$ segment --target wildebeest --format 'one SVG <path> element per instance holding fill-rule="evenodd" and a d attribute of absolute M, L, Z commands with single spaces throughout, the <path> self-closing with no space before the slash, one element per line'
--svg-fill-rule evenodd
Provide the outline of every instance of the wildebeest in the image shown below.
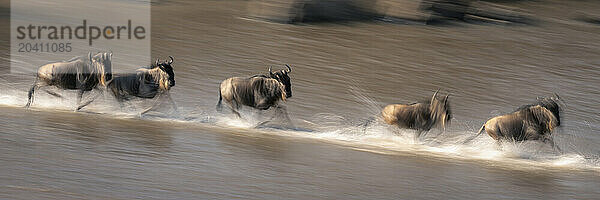
<path fill-rule="evenodd" d="M 144 114 L 155 108 L 155 107 L 161 103 L 161 99 L 163 96 L 168 98 L 174 109 L 176 109 L 176 106 L 171 97 L 169 91 L 175 84 L 175 77 L 172 65 L 174 60 L 172 56 L 169 56 L 170 60 L 169 61 L 161 62 L 158 58 L 155 63 L 150 66 L 137 69 L 135 74 L 116 75 L 107 85 L 111 92 L 120 104 L 133 97 L 148 99 L 156 98 L 156 100 L 150 107 L 143 111 L 140 115 Z"/>
<path fill-rule="evenodd" d="M 551 135 L 552 131 L 557 127 L 561 125 L 560 115 L 561 109 L 558 103 L 560 99 L 556 93 L 554 97 L 550 97 L 538 98 L 534 104 L 525 105 L 518 108 L 512 113 L 495 117 L 489 120 L 479 129 L 478 134 L 468 139 L 467 142 L 482 134 L 485 130 L 491 138 L 499 142 L 506 140 L 518 141 L 533 140 L 540 140 L 544 143 L 549 143 L 554 150 L 555 146 L 560 152 L 560 147 L 556 146 Z"/>
<path fill-rule="evenodd" d="M 287 119 L 287 114 L 284 107 L 278 104 L 279 101 L 286 101 L 286 99 L 292 97 L 291 85 L 290 78 L 288 74 L 292 71 L 290 66 L 286 64 L 287 70 L 283 70 L 272 72 L 271 67 L 269 67 L 269 75 L 255 75 L 247 78 L 239 77 L 234 77 L 224 80 L 220 85 L 219 96 L 219 100 L 216 107 L 217 111 L 222 111 L 222 100 L 225 100 L 231 109 L 237 116 L 241 118 L 240 114 L 237 110 L 242 106 L 247 106 L 261 110 L 266 110 L 272 107 L 276 107 L 278 111 L 283 111 Z"/>
<path fill-rule="evenodd" d="M 392 125 L 396 125 L 401 128 L 415 129 L 417 132 L 415 139 L 419 138 L 422 132 L 428 131 L 434 126 L 440 124 L 445 129 L 447 124 L 449 124 L 452 117 L 450 106 L 448 100 L 449 94 L 447 95 L 440 101 L 437 97 L 439 90 L 434 93 L 434 94 L 429 102 L 406 104 L 392 104 L 385 106 L 381 113 L 384 121 L 388 124 Z"/>
<path fill-rule="evenodd" d="M 34 83 L 28 93 L 28 101 L 25 107 L 28 109 L 33 102 L 35 90 L 47 86 L 55 86 L 58 88 L 66 90 L 78 90 L 77 101 L 78 106 L 76 110 L 79 110 L 93 101 L 97 96 L 82 104 L 80 104 L 84 92 L 90 91 L 101 86 L 105 87 L 107 82 L 112 78 L 112 53 L 102 52 L 98 53 L 93 56 L 90 51 L 87 56 L 77 57 L 70 60 L 45 64 L 38 69 Z M 62 97 L 59 94 L 46 90 L 50 94 L 57 97 Z"/>

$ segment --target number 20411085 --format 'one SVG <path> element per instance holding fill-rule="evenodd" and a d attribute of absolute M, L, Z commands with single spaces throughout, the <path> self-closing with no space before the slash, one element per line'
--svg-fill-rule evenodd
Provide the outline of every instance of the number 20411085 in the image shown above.
<path fill-rule="evenodd" d="M 41 52 L 71 52 L 72 50 L 71 43 L 19 43 L 18 46 L 18 52 L 34 52 L 32 53 Z"/>

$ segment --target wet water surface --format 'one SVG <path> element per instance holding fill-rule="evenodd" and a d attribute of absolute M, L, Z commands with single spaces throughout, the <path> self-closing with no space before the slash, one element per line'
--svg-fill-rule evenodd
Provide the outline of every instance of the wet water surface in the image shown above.
<path fill-rule="evenodd" d="M 246 1 L 212 1 L 190 2 L 169 1 L 156 3 L 152 8 L 152 58 L 173 56 L 177 84 L 171 91 L 178 108 L 177 113 L 165 108 L 141 118 L 137 115 L 145 106 L 143 101 L 137 100 L 121 109 L 111 96 L 103 97 L 82 112 L 74 113 L 75 93 L 64 92 L 65 99 L 57 99 L 40 91 L 31 110 L 21 109 L 34 76 L 14 74 L 1 76 L 0 99 L 0 150 L 0 198 L 19 199 L 192 199 L 197 198 L 234 199 L 423 199 L 427 198 L 476 199 L 593 199 L 600 195 L 600 137 L 599 133 L 600 95 L 597 88 L 600 84 L 600 26 L 576 20 L 577 13 L 556 12 L 563 9 L 597 11 L 600 5 L 584 1 L 568 4 L 558 0 L 542 4 L 528 1 L 512 5 L 530 9 L 540 22 L 532 25 L 505 26 L 458 23 L 444 26 L 406 25 L 371 22 L 309 24 L 293 25 L 269 23 L 246 18 Z M 215 112 L 219 83 L 229 77 L 267 73 L 268 66 L 281 67 L 285 64 L 292 65 L 292 96 L 285 104 L 293 122 L 276 120 L 257 130 L 254 126 L 271 115 L 273 111 L 255 112 L 248 109 L 242 111 L 243 119 Z M 461 144 L 468 136 L 472 136 L 487 119 L 532 102 L 537 96 L 549 96 L 556 91 L 565 101 L 563 127 L 554 132 L 555 141 L 566 152 L 559 154 L 537 142 L 506 143 L 499 147 L 486 134 L 467 145 Z M 387 103 L 408 103 L 429 99 L 435 90 L 440 89 L 443 94 L 449 94 L 454 117 L 450 128 L 445 132 L 435 129 L 416 143 L 412 132 L 388 126 L 376 120 L 366 127 L 359 126 L 375 116 Z M 150 63 L 129 63 L 126 55 L 114 55 L 113 65 L 146 65 Z M 27 64 L 27 59 L 19 57 L 18 63 Z"/>

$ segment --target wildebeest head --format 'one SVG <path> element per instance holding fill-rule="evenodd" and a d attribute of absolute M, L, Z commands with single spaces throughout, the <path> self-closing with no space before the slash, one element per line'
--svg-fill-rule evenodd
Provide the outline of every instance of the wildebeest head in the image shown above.
<path fill-rule="evenodd" d="M 287 75 L 291 72 L 291 68 L 290 66 L 286 64 L 287 70 L 282 70 L 274 72 L 273 73 L 270 66 L 269 68 L 269 72 L 270 78 L 276 79 L 279 82 L 284 85 L 286 94 L 286 98 L 288 98 L 292 97 L 291 85 L 291 81 L 289 75 Z"/>
<path fill-rule="evenodd" d="M 447 125 L 449 125 L 452 118 L 452 115 L 450 107 L 448 100 L 449 94 L 445 96 L 441 101 L 437 97 L 439 90 L 434 93 L 430 102 L 431 119 L 434 120 L 434 124 L 437 122 L 441 122 L 442 127 L 445 129 Z"/>
<path fill-rule="evenodd" d="M 554 116 L 557 120 L 557 126 L 560 126 L 561 119 L 560 117 L 560 113 L 562 109 L 559 104 L 558 102 L 563 100 L 558 96 L 555 92 L 553 97 L 538 97 L 536 102 L 532 104 L 526 105 L 519 107 L 516 111 L 527 109 L 531 107 L 538 106 L 538 105 L 543 107 L 549 110 Z"/>
<path fill-rule="evenodd" d="M 101 85 L 106 85 L 106 81 L 107 82 L 112 79 L 112 52 L 102 52 L 95 54 L 97 55 L 92 56 L 91 51 L 88 55 L 92 68 L 94 68 L 100 76 L 99 81 Z"/>
<path fill-rule="evenodd" d="M 169 56 L 170 60 L 169 61 L 161 62 L 158 58 L 155 64 L 156 67 L 158 67 L 164 72 L 168 75 L 168 86 L 171 87 L 175 86 L 175 81 L 174 77 L 175 77 L 173 69 L 172 64 L 174 60 L 172 56 Z"/>

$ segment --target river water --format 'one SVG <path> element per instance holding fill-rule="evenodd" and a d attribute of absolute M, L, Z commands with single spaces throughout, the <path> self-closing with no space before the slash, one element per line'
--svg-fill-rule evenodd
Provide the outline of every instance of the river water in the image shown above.
<path fill-rule="evenodd" d="M 576 19 L 581 13 L 598 12 L 600 5 L 591 1 L 526 1 L 513 5 L 529 10 L 538 21 L 529 25 L 504 25 L 453 23 L 438 26 L 393 24 L 378 21 L 290 25 L 253 20 L 246 16 L 246 1 L 206 1 L 192 2 L 166 1 L 152 4 L 152 58 L 173 56 L 177 84 L 171 91 L 179 111 L 163 109 L 140 118 L 138 114 L 147 102 L 137 100 L 121 109 L 110 96 L 102 97 L 82 112 L 73 112 L 75 93 L 63 92 L 65 98 L 61 100 L 39 91 L 34 107 L 28 110 L 22 109 L 34 75 L 12 74 L 0 76 L 0 138 L 0 198 L 13 199 L 386 199 L 572 199 L 594 199 L 600 197 L 600 91 L 600 26 Z M 293 95 L 285 104 L 292 121 L 274 120 L 261 129 L 253 126 L 272 115 L 273 111 L 257 112 L 247 109 L 242 112 L 243 119 L 215 111 L 219 83 L 229 77 L 266 73 L 268 66 L 280 67 L 290 63 Z M 565 100 L 563 126 L 553 133 L 555 140 L 565 153 L 559 154 L 537 142 L 505 143 L 500 147 L 485 134 L 468 144 L 461 144 L 467 137 L 472 136 L 488 118 L 512 111 L 520 105 L 531 103 L 537 96 L 550 96 L 555 91 Z M 444 132 L 436 128 L 415 143 L 413 131 L 401 130 L 384 124 L 377 120 L 365 127 L 360 125 L 376 117 L 382 106 L 391 103 L 408 103 L 429 99 L 436 89 L 449 96 L 454 117 L 451 126 Z M 145 65 L 149 63 L 127 63 L 127 55 L 114 55 L 113 65 Z M 27 64 L 26 57 L 12 62 Z"/>

